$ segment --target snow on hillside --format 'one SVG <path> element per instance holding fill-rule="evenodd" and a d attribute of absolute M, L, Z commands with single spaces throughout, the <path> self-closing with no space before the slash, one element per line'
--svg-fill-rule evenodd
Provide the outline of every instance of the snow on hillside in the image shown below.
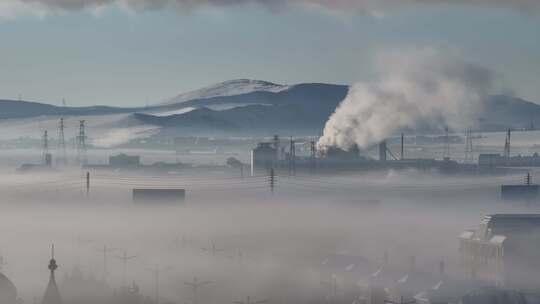
<path fill-rule="evenodd" d="M 186 108 L 181 108 L 176 110 L 161 112 L 148 112 L 146 113 L 155 116 L 159 116 L 161 117 L 175 115 L 187 113 L 196 109 L 197 108 L 191 107 L 184 107 Z"/>
<path fill-rule="evenodd" d="M 244 79 L 240 79 L 236 80 L 233 80 L 220 83 L 201 89 L 182 94 L 181 94 L 162 103 L 163 104 L 172 104 L 198 99 L 203 99 L 222 96 L 232 96 L 246 94 L 254 92 L 273 92 L 275 93 L 287 90 L 291 86 L 277 84 L 265 81 Z"/>

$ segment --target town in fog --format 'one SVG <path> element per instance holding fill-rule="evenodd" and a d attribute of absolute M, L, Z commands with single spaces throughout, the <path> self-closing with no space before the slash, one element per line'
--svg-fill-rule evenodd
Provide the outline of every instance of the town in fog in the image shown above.
<path fill-rule="evenodd" d="M 540 44 L 534 38 L 540 26 L 540 4 L 535 0 L 422 1 L 272 0 L 190 1 L 178 0 L 6 0 L 0 4 L 0 240 L 0 304 L 512 304 L 540 304 L 540 93 L 539 88 Z"/>

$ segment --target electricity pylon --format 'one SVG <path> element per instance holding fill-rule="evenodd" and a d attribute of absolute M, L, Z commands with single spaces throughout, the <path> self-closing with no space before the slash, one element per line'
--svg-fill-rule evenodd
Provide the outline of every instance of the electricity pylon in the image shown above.
<path fill-rule="evenodd" d="M 58 141 L 58 151 L 57 164 L 66 165 L 67 165 L 67 156 L 66 152 L 65 135 L 65 131 L 64 133 L 65 127 L 64 122 L 64 118 L 60 118 L 59 126 Z"/>

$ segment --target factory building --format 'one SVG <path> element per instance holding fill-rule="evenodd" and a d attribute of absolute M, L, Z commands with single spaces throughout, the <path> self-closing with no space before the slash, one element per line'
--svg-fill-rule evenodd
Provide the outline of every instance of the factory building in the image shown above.
<path fill-rule="evenodd" d="M 465 231 L 459 236 L 461 259 L 467 277 L 507 288 L 530 289 L 538 289 L 540 285 L 537 279 L 540 272 L 540 214 L 497 214 L 486 216 L 481 222 L 478 229 Z"/>
<path fill-rule="evenodd" d="M 478 164 L 481 169 L 487 169 L 499 167 L 540 167 L 540 156 L 537 152 L 530 156 L 524 156 L 520 155 L 508 157 L 498 154 L 480 154 L 478 160 Z"/>

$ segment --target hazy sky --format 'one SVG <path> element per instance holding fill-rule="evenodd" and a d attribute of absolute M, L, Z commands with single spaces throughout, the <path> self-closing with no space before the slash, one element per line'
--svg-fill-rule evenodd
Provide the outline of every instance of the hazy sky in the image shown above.
<path fill-rule="evenodd" d="M 457 53 L 466 60 L 494 70 L 502 78 L 503 86 L 513 90 L 516 96 L 540 102 L 540 16 L 535 0 L 498 1 L 476 0 L 474 6 L 426 5 L 420 0 L 397 1 L 341 0 L 288 0 L 296 5 L 285 5 L 285 1 L 240 0 L 202 1 L 177 0 L 180 7 L 163 8 L 165 0 L 116 0 L 121 4 L 98 9 L 78 7 L 89 2 L 115 2 L 100 0 L 0 0 L 0 98 L 21 98 L 59 104 L 64 96 L 70 105 L 106 104 L 128 106 L 156 102 L 179 93 L 229 79 L 244 78 L 260 79 L 281 83 L 317 82 L 350 83 L 372 79 L 374 75 L 373 57 L 383 50 L 427 46 L 443 47 Z M 235 2 L 282 3 L 266 7 Z M 215 2 L 219 4 L 191 7 L 200 2 Z M 306 1 L 311 5 L 297 4 Z M 453 2 L 447 0 L 433 2 Z"/>

